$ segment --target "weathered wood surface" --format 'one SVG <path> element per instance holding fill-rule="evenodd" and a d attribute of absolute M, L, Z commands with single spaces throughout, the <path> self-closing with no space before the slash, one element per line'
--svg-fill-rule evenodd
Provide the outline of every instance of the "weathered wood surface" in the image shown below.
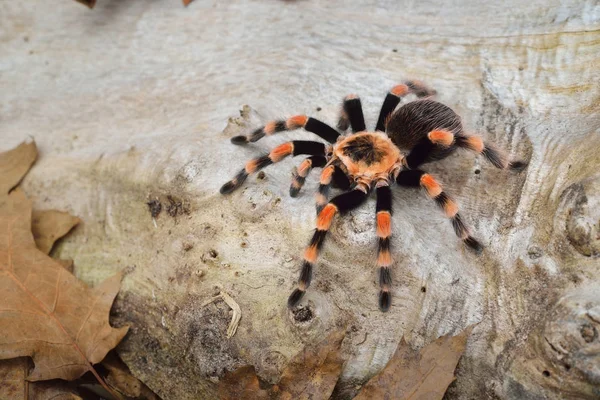
<path fill-rule="evenodd" d="M 600 125 L 600 8 L 595 1 L 421 2 L 370 1 L 351 5 L 344 1 L 196 1 L 185 9 L 176 1 L 158 2 L 103 0 L 91 11 L 74 2 L 3 2 L 0 6 L 0 151 L 34 136 L 42 154 L 23 185 L 37 207 L 65 209 L 85 221 L 57 249 L 61 257 L 75 259 L 75 274 L 92 285 L 123 269 L 127 274 L 114 310 L 113 324 L 131 323 L 130 333 L 118 351 L 133 372 L 165 399 L 209 398 L 222 371 L 249 362 L 267 379 L 276 380 L 287 359 L 336 325 L 350 324 L 344 347 L 348 361 L 336 394 L 343 399 L 387 362 L 403 334 L 415 348 L 478 321 L 447 398 L 558 399 L 557 387 L 568 391 L 573 398 L 597 398 L 600 381 L 599 333 Z M 243 149 L 229 144 L 229 137 L 273 118 L 303 112 L 334 124 L 341 97 L 352 92 L 360 93 L 369 122 L 373 125 L 383 96 L 391 86 L 406 77 L 422 79 L 438 90 L 440 99 L 462 115 L 466 126 L 530 162 L 523 174 L 503 173 L 470 154 L 460 153 L 439 164 L 427 166 L 458 199 L 467 220 L 487 248 L 480 258 L 462 248 L 449 223 L 421 193 L 397 190 L 394 202 L 394 297 L 392 311 L 383 315 L 376 308 L 374 201 L 335 223 L 304 304 L 311 310 L 293 315 L 284 303 L 298 275 L 300 255 L 313 227 L 315 175 L 297 200 L 287 195 L 293 160 L 268 169 L 264 180 L 249 179 L 243 189 L 225 198 L 217 190 L 246 160 L 289 138 L 307 137 L 300 133 L 282 135 Z M 242 318 L 235 337 L 225 338 L 231 310 L 222 302 L 199 306 L 222 289 L 241 306 Z M 154 223 L 146 202 L 158 198 L 164 207 Z M 244 117 L 234 118 L 245 103 Z"/>

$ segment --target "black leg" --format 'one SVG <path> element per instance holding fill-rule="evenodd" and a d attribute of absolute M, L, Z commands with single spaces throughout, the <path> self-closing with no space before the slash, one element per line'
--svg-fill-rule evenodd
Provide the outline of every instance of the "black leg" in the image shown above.
<path fill-rule="evenodd" d="M 456 137 L 456 146 L 470 150 L 482 155 L 492 164 L 496 167 L 502 169 L 511 169 L 517 171 L 524 169 L 527 165 L 527 163 L 519 160 L 510 161 L 506 154 L 496 146 L 493 144 L 488 142 L 484 142 L 481 137 L 474 135 L 460 135 Z"/>
<path fill-rule="evenodd" d="M 408 81 L 404 83 L 396 86 L 390 90 L 383 102 L 376 127 L 376 131 L 384 131 L 387 124 L 387 120 L 393 112 L 403 97 L 411 93 L 413 93 L 419 97 L 427 97 L 436 94 L 435 90 L 430 89 L 418 81 Z"/>
<path fill-rule="evenodd" d="M 299 166 L 300 167 L 294 169 L 293 174 L 292 182 L 290 186 L 290 197 L 296 197 L 300 191 L 305 182 L 306 178 L 310 172 L 314 168 L 321 168 L 325 166 L 327 161 L 325 156 L 310 156 L 303 161 Z"/>
<path fill-rule="evenodd" d="M 365 131 L 366 127 L 360 99 L 355 95 L 349 95 L 344 100 L 342 106 L 342 110 L 338 124 L 338 128 L 345 132 L 351 125 L 353 133 Z"/>
<path fill-rule="evenodd" d="M 231 192 L 241 186 L 248 176 L 253 173 L 257 172 L 265 167 L 282 160 L 290 155 L 295 156 L 301 154 L 317 155 L 324 156 L 326 149 L 323 143 L 308 141 L 291 141 L 276 147 L 270 153 L 251 160 L 247 162 L 245 168 L 239 171 L 233 179 L 223 185 L 220 190 L 220 194 L 226 194 Z"/>
<path fill-rule="evenodd" d="M 369 193 L 356 189 L 337 196 L 332 199 L 328 204 L 324 206 L 317 218 L 317 226 L 312 238 L 304 254 L 304 258 L 297 288 L 293 291 L 288 300 L 288 307 L 294 307 L 301 300 L 311 282 L 313 267 L 317 260 L 321 248 L 322 248 L 324 241 L 333 219 L 337 213 L 343 213 L 357 207 L 367 199 Z"/>
<path fill-rule="evenodd" d="M 269 136 L 279 132 L 295 130 L 303 127 L 305 130 L 316 134 L 323 139 L 331 143 L 335 143 L 340 135 L 337 131 L 326 124 L 316 119 L 302 115 L 297 115 L 285 120 L 272 121 L 268 123 L 263 127 L 257 129 L 248 135 L 242 135 L 236 136 L 231 139 L 232 143 L 240 145 L 246 144 L 250 142 L 255 142 L 265 136 Z"/>
<path fill-rule="evenodd" d="M 416 145 L 405 158 L 405 162 L 408 167 L 412 169 L 418 168 L 421 165 L 426 162 L 433 151 L 440 148 L 446 148 L 453 145 L 455 138 L 454 134 L 450 131 L 441 129 L 442 130 L 435 130 L 430 132 L 421 140 Z"/>
<path fill-rule="evenodd" d="M 469 248 L 478 253 L 482 251 L 482 245 L 474 238 L 470 234 L 469 230 L 462 220 L 462 218 L 458 212 L 458 206 L 443 190 L 440 184 L 429 174 L 421 170 L 405 170 L 400 172 L 396 181 L 400 186 L 409 187 L 420 187 L 424 188 L 428 196 L 433 199 L 451 221 L 456 234 Z"/>
<path fill-rule="evenodd" d="M 376 209 L 377 234 L 379 239 L 378 244 L 378 250 L 377 265 L 379 268 L 379 282 L 380 286 L 379 301 L 379 307 L 384 312 L 389 310 L 391 303 L 391 296 L 390 292 L 391 280 L 391 274 L 390 270 L 392 263 L 392 259 L 390 250 L 392 199 L 391 188 L 388 186 L 383 186 L 376 189 L 377 200 Z"/>

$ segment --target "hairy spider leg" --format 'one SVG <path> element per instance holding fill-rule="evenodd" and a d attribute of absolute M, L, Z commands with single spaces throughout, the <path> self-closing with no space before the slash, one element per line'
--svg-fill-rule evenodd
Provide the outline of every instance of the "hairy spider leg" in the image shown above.
<path fill-rule="evenodd" d="M 321 173 L 320 179 L 320 183 L 315 198 L 316 209 L 318 216 L 323 208 L 327 203 L 331 184 L 332 180 L 335 170 L 335 166 L 331 164 L 323 169 Z"/>
<path fill-rule="evenodd" d="M 297 197 L 297 196 L 305 182 L 306 178 L 310 172 L 312 168 L 321 168 L 325 166 L 327 162 L 326 156 L 311 156 L 303 160 L 297 168 L 294 168 L 292 175 L 292 182 L 290 186 L 289 192 L 291 197 Z"/>
<path fill-rule="evenodd" d="M 427 87 L 419 81 L 408 81 L 403 84 L 394 86 L 386 96 L 382 105 L 376 126 L 376 131 L 385 131 L 388 119 L 391 115 L 396 107 L 400 102 L 403 97 L 413 92 L 418 97 L 428 97 L 436 94 L 436 91 Z"/>
<path fill-rule="evenodd" d="M 405 165 L 412 169 L 418 168 L 421 165 L 427 160 L 431 152 L 438 146 L 445 147 L 451 147 L 455 142 L 455 137 L 454 133 L 448 130 L 441 129 L 439 130 L 434 130 L 428 133 L 426 137 L 425 137 L 417 143 L 405 158 L 404 161 Z"/>
<path fill-rule="evenodd" d="M 268 154 L 252 159 L 246 163 L 245 167 L 237 173 L 235 177 L 223 185 L 220 190 L 220 194 L 226 194 L 231 192 L 240 187 L 249 175 L 257 172 L 265 167 L 282 160 L 290 155 L 296 156 L 301 154 L 325 156 L 326 147 L 323 143 L 308 141 L 290 141 L 276 147 Z"/>
<path fill-rule="evenodd" d="M 420 187 L 424 188 L 428 196 L 433 199 L 451 221 L 456 235 L 471 249 L 477 253 L 482 252 L 482 245 L 476 239 L 472 237 L 467 227 L 464 223 L 458 211 L 458 206 L 443 190 L 441 185 L 429 174 L 421 170 L 405 170 L 400 172 L 396 180 L 400 186 L 409 187 Z"/>
<path fill-rule="evenodd" d="M 391 297 L 390 290 L 392 281 L 390 269 L 393 261 L 391 255 L 390 249 L 392 202 L 392 194 L 391 189 L 387 183 L 383 186 L 377 187 L 376 192 L 377 199 L 376 206 L 376 218 L 378 242 L 377 266 L 379 267 L 379 283 L 380 287 L 379 298 L 379 308 L 384 312 L 389 310 L 391 303 Z"/>
<path fill-rule="evenodd" d="M 316 119 L 302 115 L 297 115 L 285 120 L 277 120 L 269 122 L 264 126 L 255 130 L 248 135 L 241 135 L 231 138 L 231 143 L 239 145 L 243 145 L 251 142 L 255 142 L 265 136 L 269 136 L 279 132 L 296 130 L 302 128 L 317 135 L 330 143 L 335 143 L 340 135 L 337 131 L 328 125 Z"/>
<path fill-rule="evenodd" d="M 356 94 L 352 94 L 345 97 L 343 102 L 337 127 L 344 132 L 351 126 L 353 133 L 361 132 L 366 130 L 366 127 L 360 98 Z"/>
<path fill-rule="evenodd" d="M 324 242 L 325 238 L 330 227 L 333 219 L 337 213 L 342 214 L 352 209 L 357 207 L 367 199 L 369 193 L 361 187 L 339 195 L 335 197 L 322 209 L 317 218 L 316 229 L 305 251 L 297 288 L 293 291 L 288 300 L 288 307 L 295 307 L 304 295 L 311 282 L 312 276 L 312 271 Z"/>
<path fill-rule="evenodd" d="M 484 142 L 480 136 L 472 135 L 457 135 L 455 139 L 456 145 L 458 147 L 468 149 L 484 156 L 491 164 L 500 169 L 509 169 L 517 171 L 523 170 L 527 165 L 527 163 L 519 160 L 511 161 L 505 153 L 494 144 L 489 142 Z"/>

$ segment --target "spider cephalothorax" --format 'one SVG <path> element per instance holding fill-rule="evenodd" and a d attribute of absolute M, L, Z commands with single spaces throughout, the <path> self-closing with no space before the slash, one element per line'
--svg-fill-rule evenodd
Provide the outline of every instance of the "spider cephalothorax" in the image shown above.
<path fill-rule="evenodd" d="M 290 192 L 291 197 L 297 196 L 311 168 L 323 168 L 316 200 L 317 214 L 316 230 L 305 251 L 298 286 L 289 297 L 288 304 L 291 308 L 300 301 L 311 281 L 313 267 L 335 215 L 355 208 L 365 201 L 374 188 L 376 193 L 376 221 L 379 244 L 377 261 L 380 285 L 379 306 L 384 312 L 389 309 L 391 302 L 390 290 L 392 257 L 390 251 L 392 200 L 391 186 L 420 187 L 438 204 L 451 221 L 456 234 L 470 249 L 480 253 L 482 246 L 471 235 L 458 211 L 458 206 L 443 190 L 440 184 L 429 174 L 419 169 L 419 165 L 446 157 L 458 148 L 464 148 L 482 154 L 495 166 L 502 169 L 521 170 L 527 165 L 520 161 L 511 161 L 498 149 L 478 136 L 465 134 L 460 117 L 448 107 L 430 99 L 435 92 L 418 82 L 408 82 L 394 87 L 385 98 L 374 133 L 366 130 L 360 99 L 354 95 L 347 96 L 344 100 L 338 126 L 341 133 L 320 121 L 303 115 L 295 116 L 285 120 L 271 122 L 247 135 L 237 136 L 231 139 L 234 144 L 245 144 L 275 133 L 303 128 L 327 141 L 330 145 L 312 141 L 291 141 L 274 148 L 269 154 L 250 160 L 234 178 L 221 187 L 221 194 L 230 193 L 241 185 L 249 175 L 290 155 L 310 154 L 294 172 Z M 332 183 L 347 191 L 328 200 L 329 190 Z M 411 92 L 420 98 L 396 109 L 402 98 Z M 350 126 L 353 134 L 343 135 Z"/>

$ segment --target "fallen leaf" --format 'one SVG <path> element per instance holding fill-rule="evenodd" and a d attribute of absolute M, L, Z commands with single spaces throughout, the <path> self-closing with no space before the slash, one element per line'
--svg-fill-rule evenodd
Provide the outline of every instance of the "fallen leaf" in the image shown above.
<path fill-rule="evenodd" d="M 108 320 L 110 308 L 120 286 L 120 274 L 111 277 L 95 288 L 89 288 L 48 256 L 36 248 L 31 231 L 31 203 L 20 190 L 15 190 L 8 196 L 0 197 L 0 292 L 4 294 L 0 300 L 0 359 L 28 356 L 32 357 L 35 367 L 26 379 L 32 381 L 54 379 L 73 380 L 89 370 L 102 382 L 92 365 L 101 361 L 109 350 L 115 347 L 127 332 L 127 327 L 116 329 L 111 327 Z"/>
<path fill-rule="evenodd" d="M 188 6 L 193 0 L 182 0 L 184 5 L 184 6 Z"/>
<path fill-rule="evenodd" d="M 74 261 L 71 259 L 55 259 L 55 261 L 59 264 L 66 270 L 71 273 L 73 273 L 74 267 Z"/>
<path fill-rule="evenodd" d="M 396 351 L 384 369 L 370 380 L 363 387 L 354 400 L 367 400 L 392 399 L 403 400 L 414 399 L 441 400 L 450 384 L 455 378 L 454 373 L 456 366 L 466 347 L 467 340 L 474 326 L 471 325 L 458 335 L 453 337 L 446 334 L 417 352 L 410 347 L 403 337 Z"/>
<path fill-rule="evenodd" d="M 340 352 L 341 343 L 345 335 L 345 330 L 334 332 L 316 346 L 307 346 L 300 353 L 293 357 L 289 364 L 283 372 L 282 377 L 278 385 L 279 389 L 282 393 L 289 393 L 293 399 L 329 399 L 341 372 L 343 363 Z"/>
<path fill-rule="evenodd" d="M 284 371 L 278 384 L 262 389 L 257 375 L 253 366 L 245 366 L 226 374 L 219 384 L 219 395 L 222 400 L 245 399 L 255 399 L 259 400 L 272 398 L 279 399 L 309 399 L 314 400 L 329 399 L 341 372 L 343 361 L 340 354 L 340 349 L 345 333 L 344 329 L 332 333 L 325 339 L 315 346 L 307 346 L 298 354 L 294 356 Z"/>
<path fill-rule="evenodd" d="M 116 356 L 110 353 L 102 362 L 102 364 L 109 372 L 106 381 L 110 386 L 122 394 L 131 398 L 149 400 L 160 400 L 158 396 L 153 392 L 142 382 L 133 376 L 126 365 Z"/>
<path fill-rule="evenodd" d="M 33 234 L 36 245 L 44 253 L 49 254 L 55 241 L 67 234 L 70 230 L 82 221 L 78 218 L 73 216 L 66 212 L 54 210 L 34 210 L 32 214 L 32 225 L 31 229 Z"/>
<path fill-rule="evenodd" d="M 248 365 L 239 368 L 232 372 L 227 373 L 223 379 L 219 383 L 219 396 L 221 400 L 248 399 L 255 399 L 257 400 L 270 399 L 269 390 L 261 389 L 259 379 L 253 366 Z"/>
<path fill-rule="evenodd" d="M 0 399 L 5 400 L 20 400 L 24 399 L 47 400 L 82 400 L 74 391 L 67 382 L 57 380 L 45 382 L 29 382 L 25 379 L 30 368 L 29 361 L 26 357 L 21 357 L 12 359 L 0 361 Z"/>
<path fill-rule="evenodd" d="M 5 195 L 21 181 L 37 158 L 37 147 L 34 141 L 29 143 L 23 142 L 17 147 L 9 151 L 0 154 L 0 196 Z"/>

